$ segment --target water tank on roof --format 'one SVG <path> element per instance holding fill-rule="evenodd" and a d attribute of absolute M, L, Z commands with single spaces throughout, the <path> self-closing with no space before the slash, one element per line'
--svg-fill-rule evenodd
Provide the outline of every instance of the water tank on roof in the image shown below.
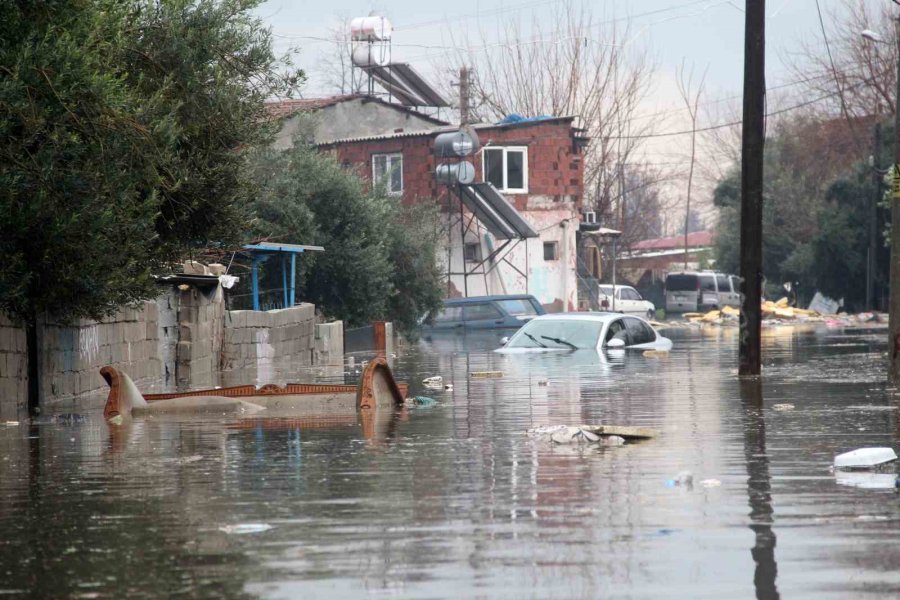
<path fill-rule="evenodd" d="M 388 60 L 388 55 L 384 46 L 367 45 L 359 45 L 353 49 L 351 57 L 354 65 L 358 67 L 383 66 L 387 64 Z"/>
<path fill-rule="evenodd" d="M 438 183 L 446 185 L 465 184 L 472 184 L 475 180 L 475 169 L 471 162 L 462 161 L 461 162 L 450 164 L 443 163 L 438 165 L 436 169 L 436 178 Z"/>
<path fill-rule="evenodd" d="M 352 19 L 350 24 L 351 34 L 352 41 L 386 41 L 391 38 L 392 28 L 391 23 L 384 17 L 371 16 L 367 17 L 360 17 Z"/>
<path fill-rule="evenodd" d="M 474 130 L 470 128 L 466 128 L 458 131 L 444 133 L 439 135 L 435 139 L 433 149 L 434 153 L 439 156 L 450 157 L 461 157 L 470 155 L 479 149 L 479 142 L 478 137 Z"/>

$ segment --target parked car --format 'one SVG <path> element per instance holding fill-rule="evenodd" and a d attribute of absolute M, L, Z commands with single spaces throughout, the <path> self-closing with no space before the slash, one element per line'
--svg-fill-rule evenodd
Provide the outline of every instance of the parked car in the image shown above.
<path fill-rule="evenodd" d="M 739 279 L 737 276 L 711 271 L 685 272 L 669 273 L 666 278 L 665 286 L 666 312 L 694 312 L 720 308 L 724 306 L 740 307 Z"/>
<path fill-rule="evenodd" d="M 500 295 L 445 299 L 443 310 L 435 316 L 433 323 L 422 325 L 427 330 L 482 329 L 505 328 L 518 328 L 531 319 L 547 313 L 534 296 L 524 295 Z"/>
<path fill-rule="evenodd" d="M 632 287 L 622 285 L 598 284 L 598 299 L 601 310 L 629 314 L 634 314 L 652 320 L 655 316 L 655 304 L 643 299 L 639 292 Z M 615 298 L 612 297 L 615 290 Z"/>
<path fill-rule="evenodd" d="M 672 346 L 671 340 L 660 335 L 647 321 L 642 318 L 614 313 L 599 313 L 584 312 L 546 315 L 532 319 L 510 338 L 497 352 L 506 353 L 614 349 L 628 348 L 637 349 L 669 350 Z"/>

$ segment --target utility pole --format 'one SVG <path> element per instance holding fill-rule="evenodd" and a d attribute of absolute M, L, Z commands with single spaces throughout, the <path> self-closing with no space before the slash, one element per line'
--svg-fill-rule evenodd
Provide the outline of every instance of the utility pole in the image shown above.
<path fill-rule="evenodd" d="M 875 275 L 877 271 L 877 210 L 881 192 L 881 173 L 879 165 L 879 155 L 881 143 L 881 124 L 876 122 L 874 133 L 874 145 L 871 164 L 874 190 L 873 195 L 870 200 L 869 213 L 869 246 L 867 258 L 866 303 L 866 309 L 875 310 Z"/>
<path fill-rule="evenodd" d="M 470 98 L 469 75 L 469 69 L 465 66 L 460 68 L 459 75 L 459 98 L 460 120 L 460 127 L 465 126 L 469 124 L 470 120 Z"/>
<path fill-rule="evenodd" d="M 889 380 L 896 385 L 900 380 L 900 77 L 897 77 L 897 95 L 895 101 L 894 155 L 891 208 L 890 290 L 889 308 L 890 352 Z M 895 23 L 895 40 L 900 40 L 900 18 Z M 898 75 L 900 75 L 900 60 L 898 60 Z"/>
<path fill-rule="evenodd" d="M 740 318 L 739 353 L 739 376 L 759 375 L 761 370 L 761 311 L 763 172 L 765 89 L 765 0 L 745 0 L 745 31 L 741 195 L 740 273 L 742 280 L 742 302 Z"/>

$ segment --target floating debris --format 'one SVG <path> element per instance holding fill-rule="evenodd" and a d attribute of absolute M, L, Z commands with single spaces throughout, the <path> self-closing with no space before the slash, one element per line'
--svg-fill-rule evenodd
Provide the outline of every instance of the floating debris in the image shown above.
<path fill-rule="evenodd" d="M 600 436 L 589 431 L 586 431 L 578 427 L 565 427 L 565 428 L 555 432 L 550 435 L 550 441 L 559 444 L 586 443 L 594 443 L 600 441 Z"/>
<path fill-rule="evenodd" d="M 834 465 L 834 469 L 868 469 L 897 460 L 897 455 L 893 449 L 888 447 L 872 447 L 858 449 L 835 456 Z"/>
<path fill-rule="evenodd" d="M 537 385 L 540 386 L 547 386 L 549 385 L 549 381 L 546 379 L 541 379 L 537 381 Z"/>
<path fill-rule="evenodd" d="M 10 420 L 5 422 L 5 425 L 10 427 L 19 425 L 19 421 L 14 421 Z"/>
<path fill-rule="evenodd" d="M 240 535 L 257 533 L 261 533 L 272 529 L 271 525 L 263 523 L 248 523 L 244 524 L 230 525 L 219 527 L 218 530 L 230 535 Z"/>
<path fill-rule="evenodd" d="M 505 374 L 501 371 L 474 371 L 469 374 L 470 378 L 476 379 L 491 378 L 503 378 Z"/>
<path fill-rule="evenodd" d="M 721 481 L 717 479 L 712 478 L 710 479 L 701 480 L 700 485 L 705 488 L 712 488 L 721 486 Z"/>
<path fill-rule="evenodd" d="M 624 445 L 626 442 L 625 438 L 617 435 L 611 435 L 607 436 L 601 436 L 599 441 L 600 445 L 607 446 L 617 446 Z"/>
<path fill-rule="evenodd" d="M 410 405 L 421 406 L 430 406 L 436 403 L 435 399 L 425 396 L 416 396 L 407 399 L 406 403 Z"/>
<path fill-rule="evenodd" d="M 778 411 L 787 411 L 792 410 L 796 407 L 792 404 L 788 403 L 783 403 L 779 404 L 774 404 L 772 407 L 773 410 Z"/>
<path fill-rule="evenodd" d="M 445 384 L 443 388 L 445 392 L 446 391 L 452 391 L 453 389 L 453 385 L 451 384 Z"/>
<path fill-rule="evenodd" d="M 679 486 L 692 487 L 693 483 L 693 474 L 689 471 L 681 471 L 675 475 L 675 477 L 666 481 L 667 487 L 677 487 Z"/>
<path fill-rule="evenodd" d="M 443 380 L 442 376 L 434 376 L 426 378 L 422 381 L 423 385 L 428 386 L 438 386 L 442 384 Z"/>
<path fill-rule="evenodd" d="M 669 351 L 665 350 L 646 350 L 642 353 L 644 357 L 667 358 L 669 355 Z"/>

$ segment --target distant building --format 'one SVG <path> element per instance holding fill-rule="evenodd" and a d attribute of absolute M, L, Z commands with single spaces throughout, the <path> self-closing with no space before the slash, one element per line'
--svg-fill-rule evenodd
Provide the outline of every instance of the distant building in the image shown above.
<path fill-rule="evenodd" d="M 700 231 L 687 234 L 687 256 L 685 260 L 685 236 L 681 235 L 643 240 L 632 245 L 631 250 L 619 256 L 618 265 L 628 275 L 630 280 L 641 286 L 664 280 L 667 272 L 684 269 L 686 259 L 688 270 L 701 268 L 701 263 L 710 264 L 713 260 L 713 234 L 707 231 Z"/>
<path fill-rule="evenodd" d="M 500 239 L 466 209 L 460 225 L 460 200 L 456 191 L 438 183 L 434 173 L 439 162 L 431 150 L 435 136 L 458 128 L 415 110 L 370 97 L 344 96 L 271 104 L 272 115 L 284 121 L 275 147 L 288 148 L 303 119 L 312 120 L 312 140 L 322 151 L 331 152 L 347 168 L 353 169 L 364 179 L 381 183 L 402 202 L 411 204 L 423 199 L 438 199 L 447 217 L 449 246 L 447 256 L 448 296 L 531 293 L 550 311 L 576 310 L 576 240 L 583 197 L 583 147 L 588 141 L 573 124 L 574 117 L 552 117 L 473 126 L 483 147 L 471 160 L 475 166 L 476 182 L 490 182 L 538 236 L 526 239 Z"/>

